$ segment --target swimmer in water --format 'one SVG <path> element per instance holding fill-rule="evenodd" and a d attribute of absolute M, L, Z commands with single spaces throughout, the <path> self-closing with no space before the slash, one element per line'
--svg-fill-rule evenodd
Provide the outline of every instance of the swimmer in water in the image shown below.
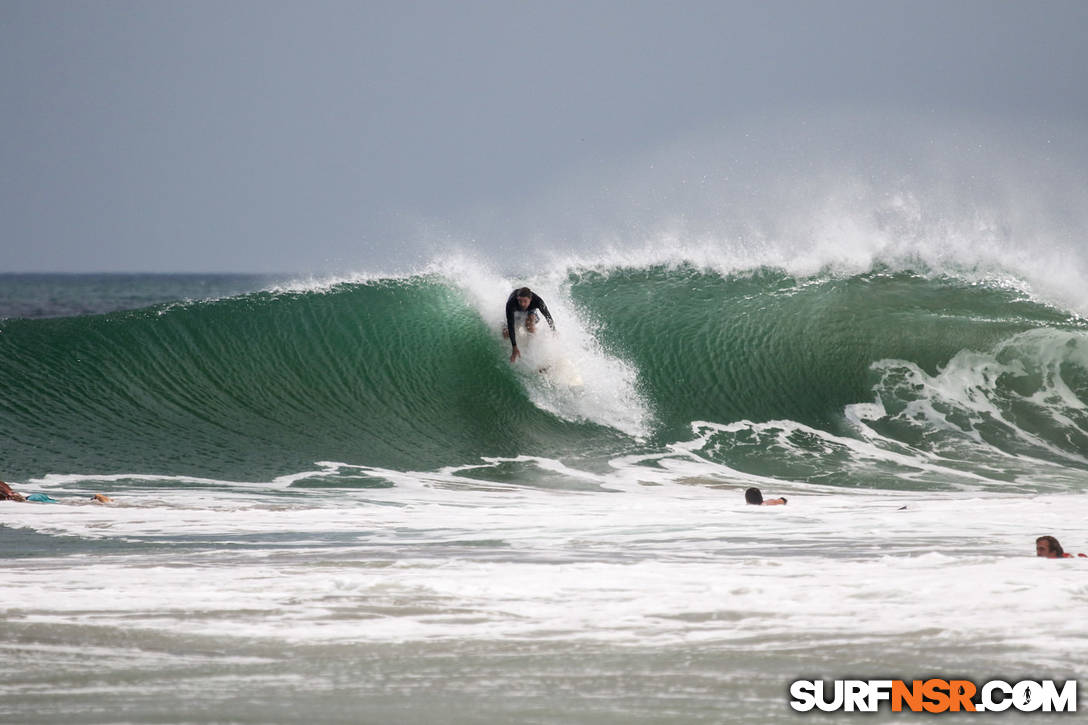
<path fill-rule="evenodd" d="M 1055 537 L 1047 535 L 1036 538 L 1036 553 L 1037 557 L 1050 558 L 1054 559 L 1063 558 L 1074 558 L 1073 554 L 1064 552 L 1063 547 Z M 1088 556 L 1082 553 L 1076 556 L 1088 559 Z"/>
<path fill-rule="evenodd" d="M 753 487 L 745 490 L 745 498 L 748 505 L 761 505 L 765 506 L 776 505 L 785 505 L 788 500 L 784 497 L 764 500 L 760 489 Z"/>

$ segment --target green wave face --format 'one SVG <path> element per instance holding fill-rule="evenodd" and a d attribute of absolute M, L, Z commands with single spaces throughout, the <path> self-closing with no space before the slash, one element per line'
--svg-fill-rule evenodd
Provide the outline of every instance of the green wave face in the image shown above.
<path fill-rule="evenodd" d="M 1088 334 L 1079 320 L 1003 286 L 903 273 L 800 279 L 770 270 L 730 277 L 686 267 L 573 271 L 558 287 L 579 320 L 558 319 L 560 331 L 578 326 L 605 357 L 633 369 L 642 429 L 610 423 L 617 415 L 591 413 L 621 402 L 587 378 L 586 390 L 552 392 L 507 361 L 508 349 L 494 328 L 508 289 L 495 290 L 495 319 L 483 314 L 457 282 L 435 276 L 342 285 L 325 292 L 257 293 L 215 301 L 85 317 L 5 321 L 0 329 L 0 417 L 5 475 L 13 478 L 74 471 L 167 473 L 263 480 L 330 460 L 413 472 L 469 464 L 486 457 L 540 456 L 603 466 L 612 457 L 688 445 L 693 456 L 746 473 L 841 485 L 857 485 L 857 466 L 869 466 L 869 485 L 892 486 L 912 476 L 924 486 L 926 457 L 947 457 L 971 476 L 1010 477 L 1005 459 L 1028 457 L 1078 469 L 1088 467 L 1084 401 L 1088 401 Z M 866 461 L 870 448 L 882 451 L 900 463 Z"/>
<path fill-rule="evenodd" d="M 876 273 L 842 279 L 798 279 L 766 269 L 749 276 L 727 278 L 693 269 L 654 269 L 580 275 L 570 286 L 576 303 L 592 309 L 600 322 L 602 342 L 634 360 L 663 426 L 674 431 L 694 420 L 717 421 L 788 419 L 829 429 L 841 422 L 844 405 L 872 399 L 873 364 L 886 359 L 908 360 L 933 373 L 962 349 L 986 350 L 1020 332 L 1038 327 L 1084 329 L 1064 312 L 1027 300 L 1016 290 L 906 274 Z"/>
<path fill-rule="evenodd" d="M 0 337 L 3 359 L 0 414 L 10 435 L 5 456 L 15 471 L 164 471 L 252 477 L 274 476 L 320 460 L 342 460 L 403 469 L 427 468 L 470 460 L 484 454 L 505 455 L 533 445 L 554 452 L 585 436 L 580 427 L 538 412 L 527 399 L 504 359 L 496 353 L 498 343 L 452 287 L 424 279 L 344 287 L 328 293 L 273 295 L 265 293 L 213 302 L 91 317 L 9 322 Z"/>

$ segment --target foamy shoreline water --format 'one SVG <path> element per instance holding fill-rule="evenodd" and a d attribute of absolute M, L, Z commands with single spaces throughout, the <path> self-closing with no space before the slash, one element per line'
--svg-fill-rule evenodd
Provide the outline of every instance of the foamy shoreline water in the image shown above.
<path fill-rule="evenodd" d="M 425 721 L 429 712 L 451 707 L 457 722 L 491 722 L 543 702 L 541 721 L 648 722 L 666 711 L 674 722 L 744 721 L 743 713 L 768 713 L 768 721 L 784 717 L 786 685 L 802 675 L 849 676 L 880 664 L 881 673 L 910 678 L 952 666 L 957 674 L 1065 672 L 1084 658 L 1088 629 L 1076 615 L 1088 600 L 1088 560 L 1053 561 L 1034 558 L 1034 535 L 1053 532 L 1074 552 L 1088 540 L 1088 495 L 804 494 L 784 485 L 791 502 L 786 507 L 754 508 L 741 503 L 740 488 L 668 483 L 608 493 L 511 488 L 493 491 L 452 489 L 421 482 L 420 486 L 354 491 L 313 490 L 290 500 L 253 491 L 151 494 L 134 490 L 113 506 L 0 504 L 4 538 L 18 550 L 21 538 L 36 531 L 27 556 L 8 559 L 0 603 L 4 624 L 0 645 L 20 673 L 1 684 L 6 720 L 39 722 L 34 695 L 96 681 L 83 695 L 95 702 L 115 702 L 131 689 L 158 693 L 156 703 L 133 701 L 99 722 L 134 721 L 184 708 L 191 677 L 205 693 L 204 709 L 171 722 L 229 720 L 238 693 L 209 681 L 243 675 L 246 689 L 262 693 L 261 677 L 282 687 L 318 688 L 327 697 L 309 703 L 321 721 L 339 721 L 342 706 L 364 721 L 390 716 Z M 588 720 L 580 706 L 555 699 L 564 688 L 598 698 Z M 348 684 L 389 670 L 400 671 L 395 682 Z M 52 554 L 50 542 L 84 541 L 65 555 Z M 671 662 L 654 687 L 643 681 L 662 661 Z M 292 720 L 257 708 L 266 722 Z M 197 669 L 174 684 L 179 671 Z"/>

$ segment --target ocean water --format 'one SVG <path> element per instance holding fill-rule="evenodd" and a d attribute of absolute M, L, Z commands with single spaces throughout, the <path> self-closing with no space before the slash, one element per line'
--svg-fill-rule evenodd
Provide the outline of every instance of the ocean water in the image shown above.
<path fill-rule="evenodd" d="M 20 492 L 52 495 L 58 504 L 0 503 L 0 722 L 733 723 L 855 720 L 858 715 L 798 715 L 787 704 L 792 680 L 850 678 L 1076 679 L 1088 661 L 1088 559 L 1056 561 L 1035 558 L 1034 537 L 1055 534 L 1070 552 L 1088 551 L 1088 321 L 1074 295 L 1057 294 L 1031 269 L 995 263 L 981 267 L 887 258 L 848 265 L 726 264 L 675 249 L 668 253 L 561 260 L 526 277 L 509 277 L 465 256 L 442 259 L 416 273 L 316 279 L 177 276 L 0 276 L 0 477 Z M 499 331 L 506 294 L 523 283 L 543 295 L 557 321 L 553 346 L 578 370 L 584 385 L 568 387 L 525 363 L 511 364 Z M 742 493 L 750 485 L 790 500 L 785 507 L 747 507 Z"/>

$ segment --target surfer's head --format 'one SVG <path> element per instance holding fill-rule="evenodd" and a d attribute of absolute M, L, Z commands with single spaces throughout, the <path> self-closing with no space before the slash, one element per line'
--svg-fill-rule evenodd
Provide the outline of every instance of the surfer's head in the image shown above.
<path fill-rule="evenodd" d="M 524 310 L 528 308 L 531 303 L 533 294 L 529 287 L 523 287 L 518 289 L 517 289 L 515 294 L 520 308 Z"/>
<path fill-rule="evenodd" d="M 1036 544 L 1037 556 L 1047 558 L 1063 558 L 1064 551 L 1061 545 L 1055 537 L 1047 535 L 1036 538 Z"/>
<path fill-rule="evenodd" d="M 763 501 L 763 497 L 761 491 L 757 488 L 754 487 L 746 489 L 745 493 L 745 497 L 747 504 L 756 505 L 762 505 Z"/>

